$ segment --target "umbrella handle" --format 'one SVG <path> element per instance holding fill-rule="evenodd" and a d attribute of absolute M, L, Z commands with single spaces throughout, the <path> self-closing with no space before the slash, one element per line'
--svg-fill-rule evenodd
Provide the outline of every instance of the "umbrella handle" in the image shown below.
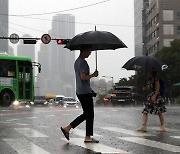
<path fill-rule="evenodd" d="M 96 72 L 97 70 L 97 50 L 95 51 L 96 63 Z M 96 25 L 95 27 L 95 32 L 96 30 Z"/>
<path fill-rule="evenodd" d="M 96 64 L 96 72 L 97 70 L 97 51 L 95 51 Z"/>

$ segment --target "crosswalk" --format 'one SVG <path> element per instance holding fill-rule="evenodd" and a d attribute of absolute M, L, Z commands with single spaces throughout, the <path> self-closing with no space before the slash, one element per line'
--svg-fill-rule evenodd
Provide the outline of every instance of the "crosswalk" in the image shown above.
<path fill-rule="evenodd" d="M 40 147 L 36 145 L 30 141 L 25 138 L 11 139 L 7 138 L 5 139 L 4 137 L 3 141 L 4 141 L 12 148 L 16 151 L 19 153 L 17 154 L 52 154 L 50 153 L 45 150 L 44 150 Z"/>
<path fill-rule="evenodd" d="M 141 133 L 136 131 L 124 129 L 123 128 L 111 127 L 102 127 L 102 129 L 103 129 L 116 132 L 130 135 L 135 136 L 142 136 L 140 137 L 145 136 L 154 136 L 156 135 L 145 133 Z"/>
<path fill-rule="evenodd" d="M 111 147 L 105 145 L 100 143 L 96 144 L 88 144 L 90 143 L 86 144 L 84 143 L 84 139 L 82 138 L 72 138 L 69 142 L 72 144 L 83 147 L 84 148 L 91 150 L 97 153 L 101 153 L 106 154 L 104 153 L 109 154 L 116 154 L 114 153 L 122 154 L 126 154 L 129 153 L 123 150 L 119 149 L 118 149 Z M 66 141 L 65 137 L 64 139 L 63 137 L 62 140 Z"/>
<path fill-rule="evenodd" d="M 138 137 L 119 137 L 119 139 L 135 143 L 142 145 L 148 146 L 151 147 L 160 149 L 165 150 L 172 152 L 180 152 L 180 146 L 177 146 L 164 143 L 150 140 Z"/>
<path fill-rule="evenodd" d="M 156 127 L 149 127 L 148 130 L 152 130 L 145 133 L 141 133 L 131 129 L 127 129 L 113 126 L 111 127 L 99 127 L 97 132 L 94 135 L 94 137 L 100 140 L 100 143 L 96 144 L 87 143 L 89 144 L 84 143 L 84 140 L 85 130 L 81 129 L 73 129 L 71 133 L 70 134 L 70 141 L 67 141 L 64 137 L 62 133 L 59 128 L 56 128 L 57 132 L 60 137 L 60 140 L 66 144 L 66 143 L 79 147 L 90 150 L 96 153 L 109 154 L 124 154 L 131 153 L 131 151 L 125 147 L 121 148 L 118 147 L 108 143 L 102 142 L 101 143 L 101 139 L 106 137 L 107 134 L 103 134 L 102 132 L 107 132 L 112 135 L 112 136 L 116 142 L 120 142 L 123 141 L 125 145 L 127 143 L 135 144 L 139 146 L 144 146 L 157 149 L 166 151 L 168 154 L 168 152 L 175 153 L 180 153 L 180 144 L 172 144 L 175 143 L 180 143 L 180 132 L 179 130 L 167 128 L 167 131 L 169 136 L 167 136 L 176 142 L 166 143 L 162 142 L 164 141 L 159 142 L 157 138 L 158 133 L 154 133 L 157 131 L 153 131 L 158 128 Z M 44 138 L 48 139 L 51 138 L 50 134 L 46 134 L 39 129 L 37 128 L 42 127 L 40 128 L 45 129 L 49 127 L 47 126 L 42 126 L 30 128 L 29 124 L 21 122 L 17 119 L 11 119 L 4 121 L 0 121 L 0 123 L 4 124 L 8 124 L 11 122 L 15 123 L 18 127 L 11 129 L 21 135 L 17 138 L 3 137 L 0 136 L 0 140 L 2 140 L 7 144 L 19 154 L 53 154 L 53 152 L 49 150 L 45 149 L 39 145 L 31 141 L 33 140 L 30 139 L 39 138 Z M 46 117 L 54 117 L 54 115 L 49 115 Z M 34 119 L 37 117 L 29 117 L 29 119 Z M 176 133 L 175 134 L 174 136 L 172 132 Z"/>

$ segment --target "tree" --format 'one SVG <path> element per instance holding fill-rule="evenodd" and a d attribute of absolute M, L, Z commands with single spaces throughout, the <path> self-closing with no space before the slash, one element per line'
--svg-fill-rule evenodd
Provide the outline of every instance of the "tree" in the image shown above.
<path fill-rule="evenodd" d="M 176 87 L 176 90 L 174 90 L 173 84 L 180 82 L 180 70 L 179 72 L 180 64 L 180 40 L 175 40 L 171 42 L 170 47 L 165 47 L 163 48 L 155 54 L 155 58 L 156 57 L 161 60 L 166 64 L 168 65 L 168 67 L 167 71 L 163 71 L 165 72 L 161 74 L 161 78 L 162 77 L 166 80 L 167 86 L 167 94 L 169 94 L 171 96 L 178 96 L 180 91 L 179 88 Z M 173 95 L 172 93 L 173 90 Z"/>

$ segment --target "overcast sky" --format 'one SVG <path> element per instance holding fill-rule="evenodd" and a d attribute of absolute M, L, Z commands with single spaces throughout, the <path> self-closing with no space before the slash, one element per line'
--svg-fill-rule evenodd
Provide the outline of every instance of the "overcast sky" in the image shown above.
<path fill-rule="evenodd" d="M 111 32 L 121 39 L 129 48 L 122 49 L 103 51 L 98 51 L 98 65 L 99 77 L 104 76 L 113 77 L 115 82 L 118 82 L 120 78 L 126 77 L 126 78 L 134 74 L 134 71 L 128 71 L 121 68 L 126 61 L 134 56 L 134 0 L 9 0 L 9 12 L 10 16 L 9 21 L 9 34 L 16 33 L 21 36 L 25 34 L 29 34 L 34 37 L 40 37 L 44 34 L 49 32 L 48 31 L 51 27 L 52 17 L 57 13 L 71 14 L 75 16 L 75 34 L 81 33 L 87 31 L 94 30 L 95 24 L 98 30 L 108 31 Z M 87 60 L 90 66 L 91 72 L 95 71 L 95 56 L 94 51 L 91 56 Z M 9 44 L 13 47 L 16 48 L 17 45 Z M 13 16 L 15 15 L 29 15 L 27 16 Z M 75 51 L 78 53 L 76 54 L 78 57 L 79 51 Z M 61 37 L 59 33 L 57 36 Z M 39 43 L 37 45 L 37 52 Z"/>

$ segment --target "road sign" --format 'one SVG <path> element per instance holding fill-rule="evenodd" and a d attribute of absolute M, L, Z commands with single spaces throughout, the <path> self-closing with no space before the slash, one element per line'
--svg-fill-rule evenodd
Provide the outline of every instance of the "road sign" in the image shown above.
<path fill-rule="evenodd" d="M 51 39 L 50 35 L 48 34 L 43 34 L 41 38 L 41 41 L 45 44 L 46 44 L 50 43 Z"/>
<path fill-rule="evenodd" d="M 19 41 L 19 36 L 15 33 L 14 33 L 10 35 L 10 42 L 14 44 L 18 43 Z"/>

